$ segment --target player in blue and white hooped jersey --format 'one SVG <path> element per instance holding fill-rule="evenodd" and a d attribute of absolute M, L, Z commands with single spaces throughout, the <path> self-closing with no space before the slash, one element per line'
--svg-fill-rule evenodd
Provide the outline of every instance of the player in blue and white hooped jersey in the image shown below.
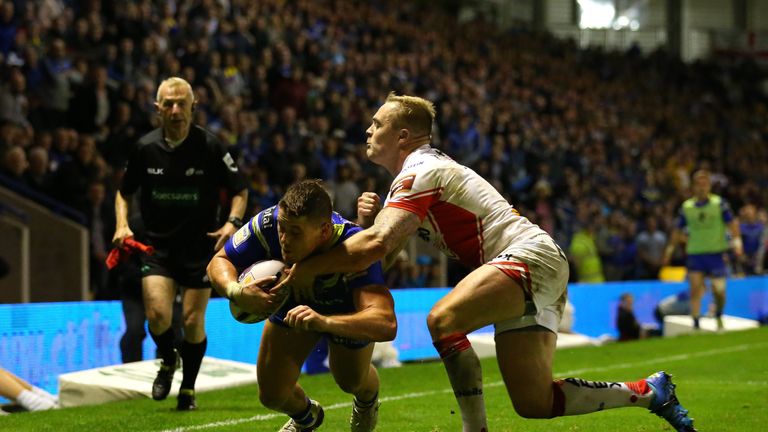
<path fill-rule="evenodd" d="M 375 427 L 378 409 L 379 376 L 371 363 L 374 342 L 394 340 L 397 328 L 392 297 L 384 283 L 381 262 L 375 262 L 364 270 L 351 274 L 337 273 L 318 276 L 315 281 L 313 298 L 300 304 L 290 299 L 265 322 L 257 365 L 260 400 L 268 408 L 288 414 L 291 418 L 282 430 L 311 430 L 319 426 L 324 414 L 319 404 L 308 397 L 298 383 L 302 365 L 321 337 L 328 338 L 331 372 L 340 388 L 355 396 L 352 419 L 352 430 L 370 431 Z M 275 294 L 263 291 L 259 286 L 244 287 L 237 282 L 238 274 L 252 263 L 264 260 L 280 260 L 290 265 L 315 253 L 339 245 L 362 229 L 333 211 L 331 201 L 320 181 L 308 180 L 292 185 L 278 205 L 262 211 L 236 232 L 208 265 L 208 274 L 215 289 L 245 310 L 260 311 L 270 310 Z"/>

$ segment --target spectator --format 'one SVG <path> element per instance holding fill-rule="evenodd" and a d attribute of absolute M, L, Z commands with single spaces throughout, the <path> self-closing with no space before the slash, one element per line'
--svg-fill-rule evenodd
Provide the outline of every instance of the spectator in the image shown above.
<path fill-rule="evenodd" d="M 355 220 L 357 215 L 357 199 L 361 192 L 353 177 L 354 174 L 349 163 L 342 161 L 337 170 L 337 178 L 335 182 L 331 183 L 334 208 L 336 211 L 349 220 Z"/>
<path fill-rule="evenodd" d="M 15 10 L 14 1 L 4 1 L 0 6 L 0 53 L 4 57 L 9 55 L 13 46 L 18 27 Z"/>
<path fill-rule="evenodd" d="M 107 69 L 103 66 L 96 66 L 89 69 L 89 78 L 86 83 L 77 90 L 71 104 L 70 123 L 80 134 L 98 134 L 103 139 L 107 137 L 107 123 L 111 110 L 111 102 L 114 96 L 108 86 Z"/>
<path fill-rule="evenodd" d="M 11 146 L 5 153 L 3 158 L 2 174 L 20 182 L 23 182 L 23 177 L 29 166 L 26 155 L 23 148 L 19 146 Z"/>
<path fill-rule="evenodd" d="M 111 167 L 123 167 L 127 161 L 130 149 L 137 138 L 137 129 L 132 118 L 133 115 L 131 105 L 125 101 L 121 101 L 116 104 L 113 121 L 109 127 L 109 134 L 105 140 L 100 144 L 100 152 Z"/>
<path fill-rule="evenodd" d="M 44 129 L 50 129 L 62 127 L 66 124 L 66 118 L 69 107 L 69 100 L 71 96 L 71 86 L 69 76 L 72 70 L 72 62 L 66 53 L 66 42 L 60 38 L 54 38 L 49 45 L 48 53 L 43 59 L 43 66 L 44 78 L 39 97 L 41 104 L 40 118 Z"/>
<path fill-rule="evenodd" d="M 49 157 L 48 150 L 43 147 L 38 146 L 31 148 L 28 154 L 28 159 L 29 165 L 28 169 L 24 174 L 25 182 L 32 188 L 46 195 L 51 195 L 53 189 L 52 178 L 49 169 Z"/>
<path fill-rule="evenodd" d="M 115 300 L 119 297 L 117 292 L 111 292 L 112 287 L 108 284 L 108 272 L 105 262 L 115 225 L 114 214 L 111 208 L 113 202 L 107 199 L 105 185 L 101 182 L 96 180 L 89 183 L 86 196 L 86 205 L 83 211 L 86 216 L 87 224 L 89 230 L 90 284 L 90 293 L 95 300 Z"/>
<path fill-rule="evenodd" d="M 667 242 L 667 237 L 665 233 L 659 229 L 657 221 L 654 216 L 648 216 L 645 220 L 645 228 L 637 235 L 636 240 L 638 256 L 640 262 L 640 266 L 638 275 L 640 279 L 654 279 L 658 278 L 663 258 L 664 248 Z"/>
<path fill-rule="evenodd" d="M 322 170 L 322 178 L 333 179 L 337 178 L 337 171 L 341 158 L 339 152 L 339 139 L 335 137 L 327 137 L 322 146 L 322 151 L 318 153 L 317 157 L 320 163 Z"/>
<path fill-rule="evenodd" d="M 95 180 L 99 180 L 100 173 L 100 169 L 97 161 L 98 155 L 94 138 L 88 135 L 80 135 L 76 153 L 74 158 L 64 163 L 56 174 L 56 194 L 61 201 L 77 209 L 84 209 L 88 206 L 86 196 L 89 183 Z"/>
<path fill-rule="evenodd" d="M 586 222 L 585 226 L 575 233 L 571 242 L 570 251 L 570 258 L 576 271 L 576 280 L 579 282 L 594 283 L 605 282 L 602 269 L 602 264 L 595 240 L 596 220 L 590 220 Z"/>
<path fill-rule="evenodd" d="M 26 94 L 26 78 L 19 68 L 14 67 L 9 70 L 4 84 L 0 89 L 0 122 L 9 122 L 24 128 L 29 128 L 30 124 L 28 120 L 28 100 Z"/>
<path fill-rule="evenodd" d="M 272 137 L 268 148 L 259 161 L 260 168 L 267 173 L 270 183 L 275 186 L 278 191 L 285 191 L 291 180 L 291 166 L 293 162 L 293 156 L 287 152 L 285 139 L 281 133 L 275 133 Z"/>
<path fill-rule="evenodd" d="M 249 195 L 248 214 L 254 214 L 260 211 L 276 204 L 280 198 L 280 194 L 271 185 L 267 172 L 260 168 L 256 167 L 251 171 L 249 186 Z"/>
<path fill-rule="evenodd" d="M 763 273 L 765 261 L 765 254 L 768 243 L 768 229 L 766 229 L 766 221 L 759 218 L 756 206 L 753 204 L 747 204 L 740 209 L 740 230 L 743 243 L 744 253 L 740 260 L 737 257 L 737 263 L 743 273 L 749 275 L 759 275 Z"/>
<path fill-rule="evenodd" d="M 616 326 L 619 333 L 618 341 L 626 341 L 639 339 L 645 337 L 645 334 L 634 313 L 634 296 L 630 293 L 623 293 L 620 297 L 620 302 L 617 311 Z"/>

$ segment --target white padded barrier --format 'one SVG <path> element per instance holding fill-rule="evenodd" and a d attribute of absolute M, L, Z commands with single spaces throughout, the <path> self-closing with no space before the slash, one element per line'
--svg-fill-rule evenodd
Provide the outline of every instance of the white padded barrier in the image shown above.
<path fill-rule="evenodd" d="M 151 397 L 151 387 L 158 370 L 160 359 L 136 362 L 116 365 L 63 374 L 59 378 L 59 400 L 62 407 L 100 404 L 113 401 Z M 256 383 L 256 365 L 208 357 L 204 357 L 196 382 L 196 391 L 201 392 Z M 177 395 L 183 372 L 179 368 L 175 373 L 173 386 L 169 398 Z"/>
<path fill-rule="evenodd" d="M 664 317 L 664 337 L 670 337 L 685 334 L 693 333 L 697 331 L 693 327 L 693 322 L 691 316 L 687 315 L 672 315 Z M 759 327 L 759 321 L 728 315 L 723 315 L 722 318 L 725 332 L 745 330 L 751 329 Z M 711 317 L 700 317 L 700 332 L 718 332 L 716 319 Z"/>

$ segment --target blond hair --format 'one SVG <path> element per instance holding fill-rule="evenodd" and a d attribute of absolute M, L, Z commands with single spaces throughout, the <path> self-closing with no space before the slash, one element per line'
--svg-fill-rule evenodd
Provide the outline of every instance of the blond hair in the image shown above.
<path fill-rule="evenodd" d="M 185 87 L 192 101 L 195 101 L 193 90 L 191 86 L 187 81 L 182 78 L 178 77 L 171 77 L 162 81 L 158 87 L 156 97 L 156 102 L 161 103 L 161 98 L 162 90 L 166 87 L 174 87 L 181 86 Z"/>
<path fill-rule="evenodd" d="M 711 176 L 710 172 L 705 167 L 694 172 L 692 176 L 692 179 L 696 180 L 698 178 L 702 177 L 707 179 L 707 180 L 711 181 Z"/>
<path fill-rule="evenodd" d="M 392 92 L 386 98 L 386 103 L 395 103 L 400 106 L 392 112 L 392 119 L 393 125 L 397 128 L 405 128 L 410 129 L 415 135 L 430 135 L 432 128 L 432 124 L 435 118 L 436 113 L 434 104 L 426 99 L 414 96 L 403 95 L 399 96 Z"/>

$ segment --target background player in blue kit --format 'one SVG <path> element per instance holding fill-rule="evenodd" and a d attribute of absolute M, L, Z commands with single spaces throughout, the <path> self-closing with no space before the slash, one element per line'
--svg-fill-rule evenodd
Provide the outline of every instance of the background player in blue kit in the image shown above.
<path fill-rule="evenodd" d="M 377 421 L 379 380 L 371 361 L 374 342 L 394 339 L 397 327 L 392 296 L 385 286 L 380 262 L 376 262 L 365 270 L 354 274 L 321 274 L 314 283 L 314 299 L 303 304 L 296 304 L 292 299 L 267 319 L 262 336 L 257 366 L 260 401 L 268 408 L 288 414 L 291 418 L 281 431 L 315 430 L 323 420 L 323 411 L 318 402 L 310 399 L 298 383 L 302 365 L 321 337 L 329 338 L 330 370 L 340 388 L 354 395 L 351 431 L 372 431 Z M 238 273 L 254 262 L 271 259 L 280 260 L 290 265 L 316 252 L 323 251 L 343 242 L 362 229 L 332 211 L 331 199 L 319 181 L 309 180 L 292 185 L 278 204 L 259 213 L 237 232 L 214 257 L 208 266 L 208 274 L 215 289 L 246 311 L 268 311 L 274 302 L 276 294 L 263 292 L 258 286 L 244 287 L 237 282 Z"/>
<path fill-rule="evenodd" d="M 729 205 L 722 197 L 711 193 L 711 182 L 710 173 L 704 169 L 693 173 L 693 197 L 685 201 L 681 206 L 676 229 L 672 234 L 670 242 L 665 250 L 664 263 L 668 264 L 676 244 L 686 242 L 687 263 L 690 297 L 690 309 L 694 327 L 699 328 L 701 302 L 705 289 L 705 277 L 710 277 L 716 309 L 717 324 L 719 329 L 723 328 L 722 316 L 726 298 L 726 282 L 727 270 L 725 255 L 729 248 L 725 230 L 730 232 L 735 257 L 740 258 L 743 252 L 743 247 L 738 222 L 734 217 Z"/>

